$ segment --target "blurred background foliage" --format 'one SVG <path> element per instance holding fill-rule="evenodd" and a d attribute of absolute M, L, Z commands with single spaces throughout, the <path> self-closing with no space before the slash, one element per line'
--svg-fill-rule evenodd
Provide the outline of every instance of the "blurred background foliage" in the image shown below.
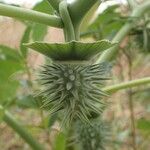
<path fill-rule="evenodd" d="M 40 104 L 37 97 L 36 99 L 33 95 L 37 88 L 35 83 L 35 70 L 39 64 L 43 64 L 43 56 L 24 47 L 23 43 L 34 41 L 63 41 L 62 31 L 57 29 L 51 28 L 45 25 L 23 21 L 24 20 L 14 20 L 4 17 L 0 17 L 0 104 L 9 109 L 11 113 L 17 117 L 20 122 L 30 130 L 34 136 L 38 138 L 40 142 L 46 145 L 47 149 L 58 150 L 65 150 L 66 144 L 69 143 L 66 134 L 61 133 L 59 125 L 59 118 L 57 121 L 55 116 L 51 116 L 47 115 L 47 112 L 43 112 L 40 108 Z M 134 29 L 127 35 L 120 45 L 119 50 L 120 48 L 119 54 L 113 62 L 112 79 L 108 84 L 109 85 L 128 80 L 146 76 L 150 76 L 150 16 L 150 12 L 146 13 L 142 18 L 133 18 L 129 16 L 132 9 L 128 0 L 126 3 L 118 3 L 114 5 L 108 5 L 105 10 L 97 12 L 96 9 L 98 5 L 92 10 L 93 12 L 87 15 L 82 25 L 81 40 L 86 41 L 107 39 L 112 40 L 113 38 L 125 23 L 133 19 L 137 19 Z M 132 150 L 133 145 L 132 141 L 133 137 L 137 146 L 137 150 L 149 150 L 150 144 L 149 142 L 150 138 L 150 87 L 146 86 L 147 87 L 139 87 L 132 89 L 121 91 L 112 95 L 107 101 L 111 103 L 107 108 L 103 117 L 111 126 L 111 141 L 110 146 L 106 149 L 111 150 Z M 3 150 L 23 150 L 30 149 L 19 136 L 12 131 L 3 121 L 0 125 L 0 147 L 3 147 Z M 46 0 L 39 2 L 34 6 L 31 9 L 54 15 L 56 13 Z M 134 121 L 136 134 L 134 138 L 133 136 L 132 121 Z M 131 120 L 131 114 L 132 108 L 134 111 L 134 120 Z M 135 1 L 135 5 L 139 5 L 144 1 Z M 131 102 L 133 103 L 133 108 L 129 107 Z M 5 24 L 9 24 L 9 27 L 5 28 Z M 17 21 L 17 26 L 15 29 L 14 25 Z M 88 25 L 89 19 L 92 19 Z M 7 30 L 11 30 L 11 32 L 7 32 Z M 10 39 L 14 39 L 11 43 Z"/>

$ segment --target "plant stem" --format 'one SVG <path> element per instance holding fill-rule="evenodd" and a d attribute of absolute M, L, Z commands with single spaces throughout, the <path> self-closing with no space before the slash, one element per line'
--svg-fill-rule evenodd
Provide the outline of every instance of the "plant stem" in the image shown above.
<path fill-rule="evenodd" d="M 44 150 L 44 147 L 37 142 L 26 129 L 19 124 L 16 120 L 8 111 L 4 110 L 3 121 L 14 130 L 31 146 L 33 150 Z M 0 106 L 2 109 L 3 107 L 0 105 Z"/>
<path fill-rule="evenodd" d="M 135 121 L 134 110 L 133 97 L 132 90 L 130 87 L 127 91 L 128 98 L 129 104 L 130 117 L 131 123 L 131 128 L 132 144 L 133 150 L 137 150 L 136 145 L 136 134 Z M 129 68 L 128 75 L 129 81 L 133 80 L 132 79 L 132 52 L 130 48 L 128 48 L 130 49 L 126 51 L 126 49 L 124 52 L 128 60 L 128 70 Z M 130 41 L 131 43 L 131 40 Z"/>
<path fill-rule="evenodd" d="M 10 17 L 26 20 L 35 22 L 51 26 L 61 28 L 63 28 L 63 24 L 61 18 L 57 16 L 51 15 L 50 15 L 32 10 L 28 9 L 22 8 L 17 7 L 4 4 L 0 4 L 0 15 Z M 88 0 L 88 3 L 87 0 L 75 0 L 74 2 L 68 5 L 68 8 L 71 19 L 75 30 L 78 31 L 79 31 L 79 27 L 82 19 L 85 15 L 96 2 L 98 2 L 98 0 Z M 59 3 L 63 0 L 48 0 L 48 1 L 52 6 L 54 8 L 58 11 L 59 11 Z M 78 32 L 76 38 L 80 37 L 79 36 L 79 33 Z"/>
<path fill-rule="evenodd" d="M 137 150 L 136 145 L 136 134 L 135 121 L 134 110 L 134 106 L 132 96 L 132 91 L 130 88 L 128 91 L 129 105 L 130 114 L 131 126 L 131 130 L 132 134 L 131 132 L 132 136 L 131 134 L 132 138 L 132 144 L 133 150 Z"/>
<path fill-rule="evenodd" d="M 59 6 L 59 12 L 61 17 L 64 24 L 64 28 L 65 40 L 66 42 L 70 41 L 75 40 L 75 34 L 74 29 L 71 18 L 70 19 L 70 15 L 68 11 L 67 2 L 66 1 L 62 1 Z"/>
<path fill-rule="evenodd" d="M 102 89 L 102 90 L 111 94 L 112 93 L 116 92 L 116 91 L 128 88 L 130 88 L 142 85 L 149 84 L 150 84 L 150 77 L 144 77 L 146 78 L 138 79 L 134 80 L 122 83 L 110 86 L 108 86 Z"/>
<path fill-rule="evenodd" d="M 134 9 L 131 15 L 131 19 L 132 17 L 133 19 L 127 22 L 120 30 L 116 35 L 112 41 L 115 42 L 119 42 L 119 44 L 130 31 L 135 25 L 135 23 L 139 17 L 141 17 L 146 11 L 150 10 L 150 1 L 146 1 L 148 2 L 145 2 L 139 6 L 136 6 L 138 7 Z M 97 63 L 106 61 L 110 61 L 117 52 L 119 47 L 119 45 L 117 45 L 103 52 L 99 59 L 95 62 Z"/>
<path fill-rule="evenodd" d="M 62 28 L 63 26 L 61 19 L 61 18 L 56 16 L 50 15 L 43 13 L 28 9 L 16 7 L 17 6 L 13 6 L 2 4 L 0 4 L 0 15 L 6 16 L 8 17 L 12 17 L 25 20 L 31 21 L 47 25 L 51 26 L 56 27 Z"/>

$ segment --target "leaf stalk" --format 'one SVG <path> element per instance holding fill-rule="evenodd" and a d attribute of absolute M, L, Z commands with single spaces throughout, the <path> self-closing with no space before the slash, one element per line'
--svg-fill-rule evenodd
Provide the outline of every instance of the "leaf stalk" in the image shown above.
<path fill-rule="evenodd" d="M 111 94 L 117 92 L 119 90 L 125 89 L 128 88 L 132 88 L 138 86 L 145 85 L 146 84 L 150 84 L 150 77 L 145 77 L 145 78 L 133 80 L 131 81 L 121 83 L 114 85 L 108 86 L 102 89 L 102 90 Z"/>
<path fill-rule="evenodd" d="M 17 133 L 22 137 L 22 139 L 28 143 L 33 150 L 44 150 L 44 147 L 37 142 L 33 136 L 32 138 L 32 135 L 21 125 L 20 124 L 9 112 L 5 110 L 4 109 L 0 104 L 0 108 L 4 110 L 4 112 L 3 117 L 3 121 L 9 126 Z"/>

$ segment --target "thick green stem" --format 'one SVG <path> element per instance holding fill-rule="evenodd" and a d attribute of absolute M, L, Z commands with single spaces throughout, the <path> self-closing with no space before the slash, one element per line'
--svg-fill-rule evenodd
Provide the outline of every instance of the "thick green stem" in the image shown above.
<path fill-rule="evenodd" d="M 6 5 L 4 4 L 0 4 L 0 15 L 26 20 L 35 22 L 51 26 L 61 28 L 63 27 L 63 24 L 61 18 L 57 16 L 54 16 L 39 12 L 27 9 L 15 7 L 15 6 Z M 79 37 L 79 27 L 82 19 L 85 15 L 96 2 L 98 2 L 98 0 L 75 0 L 74 2 L 68 5 L 69 14 L 70 16 L 75 30 L 77 31 L 76 38 L 77 40 Z M 48 1 L 52 6 L 52 7 L 58 11 L 59 11 L 59 5 L 62 0 L 48 0 Z"/>
<path fill-rule="evenodd" d="M 119 91 L 117 90 L 127 89 L 125 88 L 130 88 L 142 85 L 149 84 L 150 84 L 150 77 L 145 77 L 147 78 L 138 79 L 126 82 L 114 85 L 105 87 L 104 89 L 103 87 L 103 91 L 105 91 L 109 93 L 113 93 Z"/>
<path fill-rule="evenodd" d="M 134 26 L 136 21 L 138 21 L 136 20 L 140 18 L 138 17 L 141 17 L 146 11 L 150 10 L 150 1 L 148 1 L 144 3 L 139 6 L 133 10 L 132 15 L 131 13 L 131 18 L 133 18 L 133 19 L 127 22 L 120 30 L 115 37 L 114 36 L 113 42 L 119 42 L 119 44 L 130 31 Z M 117 45 L 103 52 L 99 59 L 95 62 L 97 63 L 106 61 L 110 61 L 117 52 L 119 48 L 119 45 Z"/>
<path fill-rule="evenodd" d="M 61 19 L 61 18 L 43 13 L 35 11 L 29 9 L 21 8 L 13 6 L 2 4 L 0 4 L 0 15 L 5 16 L 12 17 L 25 20 L 31 21 L 47 25 L 51 26 L 56 27 L 62 28 L 63 26 Z"/>
<path fill-rule="evenodd" d="M 70 41 L 75 40 L 75 34 L 74 29 L 71 18 L 70 17 L 70 13 L 69 15 L 67 3 L 66 1 L 62 1 L 59 6 L 59 12 L 61 17 L 64 24 L 64 31 L 65 37 L 65 41 Z"/>
<path fill-rule="evenodd" d="M 44 150 L 44 147 L 41 146 L 34 138 L 35 137 L 32 137 L 30 133 L 16 121 L 16 120 L 8 111 L 4 110 L 3 118 L 4 122 L 14 130 L 31 146 L 33 150 Z M 0 108 L 2 109 L 3 108 L 0 104 Z"/>

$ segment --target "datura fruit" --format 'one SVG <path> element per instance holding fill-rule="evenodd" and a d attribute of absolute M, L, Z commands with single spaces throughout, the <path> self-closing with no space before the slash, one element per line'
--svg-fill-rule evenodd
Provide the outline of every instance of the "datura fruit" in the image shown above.
<path fill-rule="evenodd" d="M 63 123 L 67 124 L 71 122 L 72 120 L 76 119 L 80 119 L 85 122 L 89 123 L 89 119 L 92 113 L 101 114 L 103 110 L 105 104 L 102 98 L 108 94 L 100 90 L 100 86 L 103 82 L 105 80 L 109 79 L 106 74 L 109 69 L 109 65 L 107 63 L 95 64 L 91 64 L 90 61 L 95 55 L 113 46 L 115 44 L 105 40 L 91 43 L 86 43 L 74 41 L 65 43 L 47 43 L 37 42 L 26 44 L 26 46 L 35 50 L 52 59 L 52 63 L 47 63 L 44 65 L 39 73 L 39 77 L 38 78 L 40 82 L 41 86 L 39 91 L 39 95 L 43 97 L 43 108 L 48 106 L 51 108 L 50 111 L 51 114 L 55 113 L 60 112 L 64 115 L 63 119 Z"/>
<path fill-rule="evenodd" d="M 82 150 L 105 150 L 106 145 L 108 146 L 111 140 L 110 138 L 111 136 L 111 131 L 110 127 L 107 123 L 103 121 L 99 118 L 94 119 L 90 120 L 91 124 L 85 124 L 80 121 L 79 120 L 76 124 L 75 131 L 75 140 L 76 142 Z"/>

